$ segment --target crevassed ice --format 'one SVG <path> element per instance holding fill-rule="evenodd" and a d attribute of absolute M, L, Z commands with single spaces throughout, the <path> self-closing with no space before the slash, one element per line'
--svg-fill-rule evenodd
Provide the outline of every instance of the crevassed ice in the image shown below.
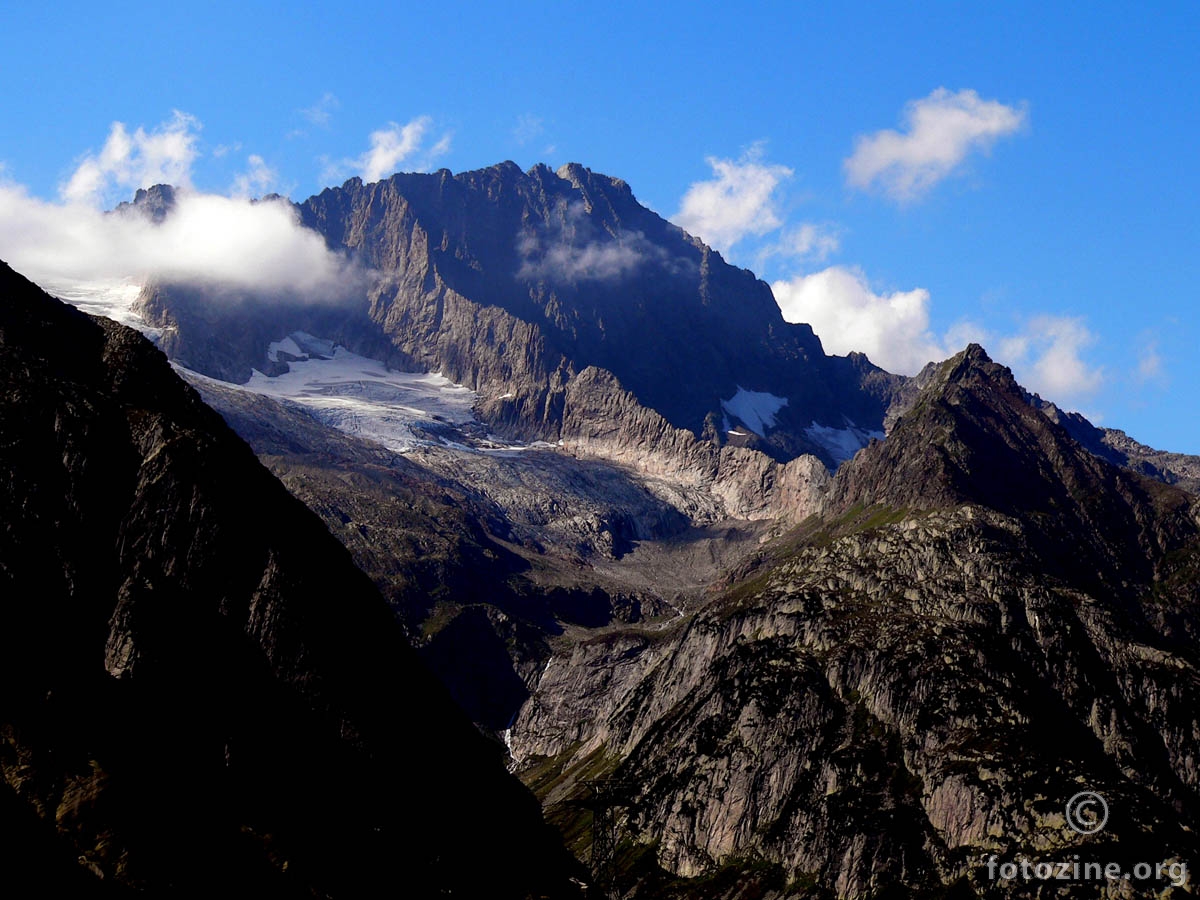
<path fill-rule="evenodd" d="M 308 358 L 289 362 L 289 372 L 271 377 L 255 369 L 243 389 L 270 397 L 295 402 L 308 408 L 319 420 L 342 431 L 374 441 L 391 450 L 401 453 L 429 440 L 421 440 L 412 428 L 420 423 L 462 425 L 475 421 L 472 410 L 477 393 L 436 373 L 408 373 L 391 370 L 381 363 L 298 331 L 269 346 L 276 359 L 280 350 L 295 356 L 320 353 L 327 358 Z"/>

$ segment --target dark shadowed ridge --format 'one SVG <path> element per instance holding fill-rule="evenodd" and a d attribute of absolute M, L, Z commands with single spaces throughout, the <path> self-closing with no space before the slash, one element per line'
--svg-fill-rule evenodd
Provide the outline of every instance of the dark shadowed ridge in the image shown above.
<path fill-rule="evenodd" d="M 164 356 L 134 331 L 62 305 L 5 266 L 0 269 L 0 603 L 0 820 L 8 837 L 0 844 L 0 883 L 5 894 L 30 880 L 80 896 L 97 887 L 162 897 L 255 896 L 259 897 L 364 896 L 571 896 L 566 858 L 545 830 L 536 804 L 416 659 L 379 594 L 318 520 L 259 464 L 250 449 L 172 372 Z"/>

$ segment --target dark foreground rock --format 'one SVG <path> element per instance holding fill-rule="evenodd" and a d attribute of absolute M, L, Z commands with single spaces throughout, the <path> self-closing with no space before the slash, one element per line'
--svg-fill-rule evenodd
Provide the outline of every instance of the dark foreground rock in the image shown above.
<path fill-rule="evenodd" d="M 469 896 L 508 897 L 572 896 L 567 859 L 543 826 L 534 798 L 504 772 L 501 752 L 478 734 L 407 645 L 391 611 L 326 528 L 258 463 L 253 454 L 171 369 L 163 355 L 133 331 L 62 305 L 5 267 L 0 272 L 0 814 L 7 836 L 0 844 L 0 893 L 19 897 L 28 877 L 82 897 L 97 889 L 156 897 Z"/>

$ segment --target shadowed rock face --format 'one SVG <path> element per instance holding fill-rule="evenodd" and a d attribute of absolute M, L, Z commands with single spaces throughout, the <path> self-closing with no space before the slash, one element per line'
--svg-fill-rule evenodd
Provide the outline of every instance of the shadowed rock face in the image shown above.
<path fill-rule="evenodd" d="M 1003 885 L 987 880 L 986 859 L 1147 861 L 1200 860 L 1200 775 L 1195 764 L 1200 732 L 1200 535 L 1194 496 L 1118 469 L 1086 451 L 1029 403 L 1010 375 L 975 346 L 939 367 L 883 442 L 877 442 L 837 473 L 828 513 L 811 520 L 742 571 L 720 597 L 664 634 L 627 629 L 577 644 L 550 660 L 509 737 L 521 771 L 566 834 L 577 834 L 572 804 L 581 779 L 607 773 L 629 786 L 622 827 L 656 865 L 627 856 L 626 883 L 652 895 L 734 897 L 753 882 L 760 896 L 1018 896 L 1045 896 L 1039 881 Z M 1088 788 L 1106 796 L 1112 813 L 1106 831 L 1085 841 L 1067 827 L 1063 811 L 1068 798 Z M 1077 896 L 1125 896 L 1126 886 L 1076 885 Z M 720 892 L 668 877 L 719 879 L 730 875 Z M 1169 883 L 1136 886 L 1131 896 L 1159 896 Z"/>
<path fill-rule="evenodd" d="M 302 221 L 325 234 L 331 246 L 361 252 L 372 266 L 397 278 L 375 296 L 372 316 L 415 359 L 450 367 L 456 379 L 469 383 L 525 375 L 541 381 L 564 364 L 571 373 L 592 366 L 611 371 L 641 404 L 657 411 L 675 426 L 701 434 L 707 415 L 722 416 L 720 400 L 732 398 L 739 386 L 788 398 L 777 433 L 767 443 L 786 459 L 801 449 L 800 431 L 814 420 L 841 426 L 843 414 L 869 427 L 878 427 L 886 401 L 885 392 L 864 390 L 864 382 L 883 374 L 866 364 L 826 357 L 810 326 L 785 323 L 767 285 L 639 204 L 625 183 L 571 163 L 556 173 L 541 165 L 526 173 L 509 163 L 465 174 L 400 175 L 370 186 L 354 180 L 302 203 Z M 515 347 L 523 357 L 512 359 L 506 337 L 486 337 L 494 316 L 509 329 L 509 318 L 536 328 L 537 341 L 521 340 Z M 478 308 L 486 319 L 478 323 L 458 322 L 455 317 Z M 546 416 L 546 397 L 536 414 Z M 472 305 L 460 312 L 459 297 Z"/>
<path fill-rule="evenodd" d="M 855 504 L 864 507 L 879 503 L 896 508 L 927 509 L 974 503 L 1024 521 L 1041 562 L 1056 573 L 1068 568 L 1081 578 L 1088 572 L 1111 585 L 1151 577 L 1148 561 L 1178 548 L 1195 527 L 1190 508 L 1195 498 L 1113 465 L 1078 444 L 1065 429 L 1033 406 L 1008 369 L 992 362 L 979 345 L 975 345 L 940 366 L 885 441 L 848 464 L 837 479 L 832 504 L 844 510 Z"/>
<path fill-rule="evenodd" d="M 259 465 L 252 453 L 171 369 L 162 355 L 132 330 L 64 307 L 4 266 L 0 271 L 0 597 L 0 821 L 19 825 L 21 841 L 4 843 L 3 880 L 24 873 L 84 894 L 100 875 L 107 885 L 162 896 L 217 896 L 236 884 L 239 893 L 264 897 L 365 896 L 383 885 L 408 897 L 449 893 L 479 896 L 567 895 L 563 858 L 543 829 L 534 800 L 504 773 L 500 756 L 482 740 L 412 653 L 386 604 L 322 524 Z"/>

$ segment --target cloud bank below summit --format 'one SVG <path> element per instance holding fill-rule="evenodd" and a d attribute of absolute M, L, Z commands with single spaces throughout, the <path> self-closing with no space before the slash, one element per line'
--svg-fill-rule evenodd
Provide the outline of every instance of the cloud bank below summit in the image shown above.
<path fill-rule="evenodd" d="M 294 298 L 315 301 L 339 299 L 361 277 L 346 259 L 329 251 L 320 235 L 301 226 L 291 205 L 282 200 L 257 203 L 218 195 L 180 192 L 174 211 L 158 226 L 135 212 L 107 213 L 81 203 L 49 203 L 29 196 L 22 187 L 0 186 L 0 252 L 9 264 L 40 284 L 78 284 L 160 280 L 212 283 L 262 294 L 287 294 Z"/>

